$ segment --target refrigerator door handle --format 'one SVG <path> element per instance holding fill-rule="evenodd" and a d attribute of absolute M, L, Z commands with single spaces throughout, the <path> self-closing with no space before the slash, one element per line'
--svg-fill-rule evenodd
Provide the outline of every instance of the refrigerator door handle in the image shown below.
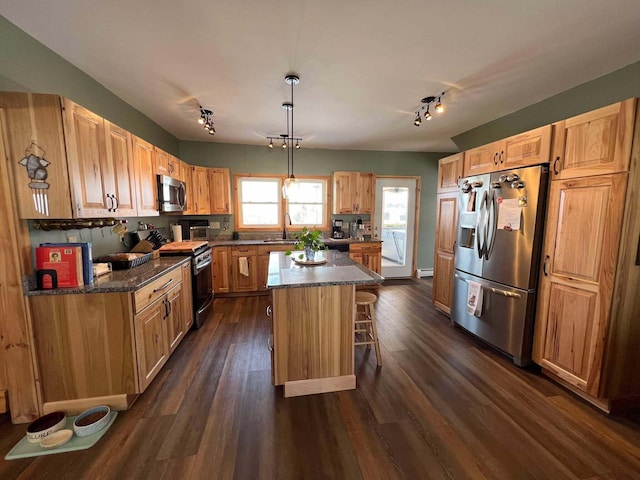
<path fill-rule="evenodd" d="M 491 191 L 491 194 L 487 201 L 487 230 L 485 233 L 487 240 L 485 250 L 485 259 L 488 260 L 491 255 L 495 242 L 497 230 L 497 199 L 494 191 Z"/>
<path fill-rule="evenodd" d="M 485 190 L 479 205 L 476 224 L 476 241 L 478 258 L 482 259 L 485 253 L 486 243 L 486 210 L 485 206 L 487 201 L 488 196 L 488 192 Z"/>
<path fill-rule="evenodd" d="M 486 290 L 496 294 L 511 298 L 517 298 L 517 299 L 521 298 L 521 294 L 500 289 L 488 286 L 481 282 L 475 281 L 481 285 L 483 290 Z M 460 279 L 466 283 L 470 281 L 457 274 L 454 274 L 455 278 Z"/>

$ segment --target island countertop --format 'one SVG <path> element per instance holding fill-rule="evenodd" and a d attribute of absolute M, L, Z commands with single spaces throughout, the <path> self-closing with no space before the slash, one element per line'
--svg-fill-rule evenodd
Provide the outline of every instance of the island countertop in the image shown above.
<path fill-rule="evenodd" d="M 267 288 L 271 289 L 305 287 L 337 285 L 373 285 L 382 283 L 383 277 L 352 260 L 346 252 L 330 250 L 318 253 L 328 260 L 325 264 L 309 266 L 296 264 L 291 256 L 287 256 L 284 252 L 274 252 L 270 253 Z"/>

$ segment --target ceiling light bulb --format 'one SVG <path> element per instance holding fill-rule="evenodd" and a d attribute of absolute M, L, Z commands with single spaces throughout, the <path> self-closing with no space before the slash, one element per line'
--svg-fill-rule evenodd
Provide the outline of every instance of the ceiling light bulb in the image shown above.
<path fill-rule="evenodd" d="M 282 149 L 286 149 L 287 147 L 286 141 L 283 141 L 282 146 L 281 144 Z"/>
<path fill-rule="evenodd" d="M 270 138 L 270 144 L 269 142 L 268 148 L 273 149 L 274 147 L 272 140 Z"/>
<path fill-rule="evenodd" d="M 204 124 L 204 128 L 208 130 L 211 126 L 211 125 L 208 121 Z"/>
<path fill-rule="evenodd" d="M 215 130 L 213 129 L 211 129 L 207 132 L 211 135 L 214 135 L 215 134 Z"/>
<path fill-rule="evenodd" d="M 429 121 L 430 120 L 432 119 L 432 116 L 429 111 L 429 107 L 427 107 L 427 110 L 424 116 L 425 120 Z"/>
<path fill-rule="evenodd" d="M 441 102 L 439 97 L 438 102 L 435 107 L 435 111 L 438 113 L 443 113 L 444 111 L 444 107 Z"/>
<path fill-rule="evenodd" d="M 210 133 L 212 132 L 214 135 L 216 132 L 214 125 L 212 123 L 210 130 L 209 128 Z"/>
<path fill-rule="evenodd" d="M 296 149 L 300 149 L 301 148 L 299 144 L 299 141 L 296 141 L 295 149 L 296 147 Z"/>
<path fill-rule="evenodd" d="M 204 116 L 202 116 L 198 119 L 198 123 L 202 125 L 206 122 L 205 121 Z"/>
<path fill-rule="evenodd" d="M 419 113 L 418 112 L 414 121 L 414 125 L 416 126 L 420 126 L 422 121 L 421 120 Z"/>

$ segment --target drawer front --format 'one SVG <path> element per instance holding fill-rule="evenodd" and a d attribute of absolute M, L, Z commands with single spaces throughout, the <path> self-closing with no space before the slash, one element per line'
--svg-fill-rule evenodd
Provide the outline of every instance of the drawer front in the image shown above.
<path fill-rule="evenodd" d="M 381 243 L 359 243 L 357 244 L 350 244 L 349 248 L 349 252 L 355 253 L 364 252 L 374 253 L 377 252 L 381 252 Z"/>
<path fill-rule="evenodd" d="M 263 255 L 268 254 L 271 252 L 283 252 L 289 250 L 294 250 L 294 243 L 291 244 L 283 244 L 261 245 L 257 247 L 258 254 Z"/>
<path fill-rule="evenodd" d="M 253 245 L 247 245 L 249 246 L 245 246 L 239 247 L 241 246 L 232 247 L 231 249 L 231 253 L 232 257 L 257 255 L 257 246 Z"/>
<path fill-rule="evenodd" d="M 134 292 L 134 304 L 135 312 L 138 313 L 157 299 L 165 294 L 175 286 L 181 283 L 182 279 L 182 268 L 176 268 L 149 284 Z"/>

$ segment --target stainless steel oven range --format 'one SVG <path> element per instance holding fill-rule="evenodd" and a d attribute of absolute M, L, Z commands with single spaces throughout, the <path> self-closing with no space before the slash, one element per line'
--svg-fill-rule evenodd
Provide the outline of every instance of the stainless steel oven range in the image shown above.
<path fill-rule="evenodd" d="M 212 285 L 212 249 L 208 246 L 207 242 L 201 241 L 186 241 L 184 242 L 173 242 L 163 246 L 160 250 L 160 254 L 163 256 L 171 255 L 190 256 L 192 260 L 192 298 L 195 328 L 200 328 L 212 311 L 214 295 Z"/>

